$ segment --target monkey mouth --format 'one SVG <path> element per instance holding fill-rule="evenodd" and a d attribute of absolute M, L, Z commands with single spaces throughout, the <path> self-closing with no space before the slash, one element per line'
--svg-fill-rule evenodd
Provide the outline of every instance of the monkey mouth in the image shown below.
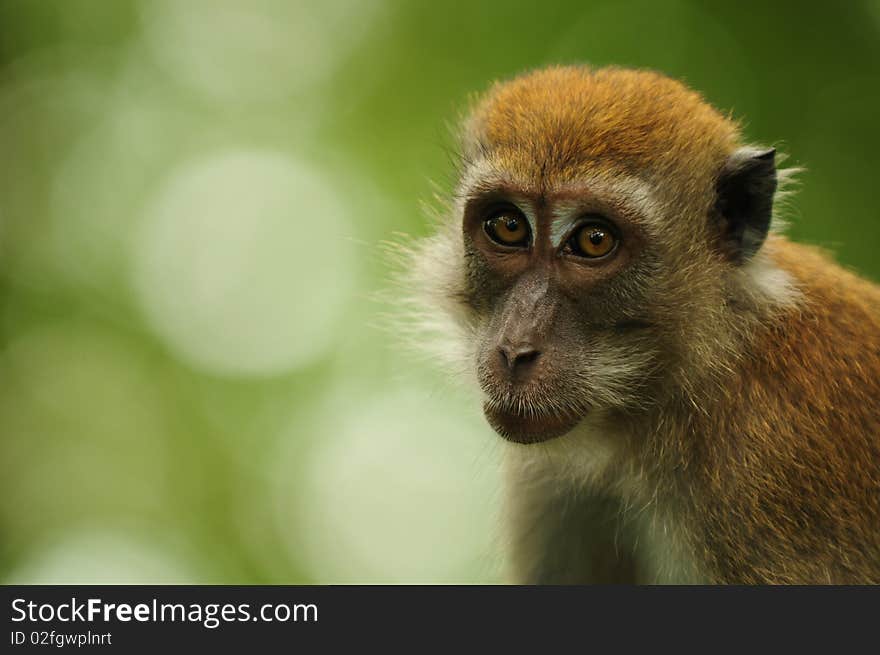
<path fill-rule="evenodd" d="M 526 444 L 543 442 L 563 435 L 569 432 L 582 420 L 583 416 L 579 414 L 569 413 L 558 414 L 554 413 L 527 413 L 510 408 L 504 408 L 488 402 L 484 402 L 483 409 L 485 417 L 493 429 L 502 437 L 509 441 Z"/>

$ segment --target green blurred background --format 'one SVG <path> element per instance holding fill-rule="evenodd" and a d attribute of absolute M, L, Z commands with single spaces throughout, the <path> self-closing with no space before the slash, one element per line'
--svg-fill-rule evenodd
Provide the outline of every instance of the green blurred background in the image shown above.
<path fill-rule="evenodd" d="M 378 244 L 398 231 L 420 236 L 428 231 L 423 202 L 452 188 L 450 130 L 470 97 L 496 78 L 549 63 L 612 63 L 655 68 L 684 79 L 718 106 L 744 119 L 750 140 L 776 145 L 807 171 L 787 213 L 793 237 L 832 248 L 843 262 L 873 279 L 880 277 L 880 224 L 875 196 L 880 157 L 880 3 L 579 1 L 575 2 L 375 2 L 259 0 L 24 0 L 0 2 L 0 523 L 0 581 L 256 583 L 343 582 L 491 582 L 500 579 L 493 516 L 498 498 L 497 441 L 483 424 L 476 402 L 429 364 L 400 353 L 392 334 L 377 328 L 382 310 L 372 298 L 389 277 Z"/>

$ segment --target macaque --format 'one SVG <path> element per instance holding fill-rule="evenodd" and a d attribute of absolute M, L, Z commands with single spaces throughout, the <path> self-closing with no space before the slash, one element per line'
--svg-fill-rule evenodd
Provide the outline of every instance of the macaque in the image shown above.
<path fill-rule="evenodd" d="M 782 237 L 774 212 L 791 179 L 791 171 L 778 167 L 776 150 L 744 142 L 739 126 L 681 83 L 655 72 L 617 68 L 551 67 L 496 84 L 475 105 L 462 128 L 460 180 L 449 209 L 435 233 L 410 247 L 408 275 L 425 346 L 474 380 L 487 422 L 504 439 L 504 526 L 507 573 L 511 582 L 530 584 L 616 583 L 880 583 L 880 288 L 841 267 L 817 249 Z"/>

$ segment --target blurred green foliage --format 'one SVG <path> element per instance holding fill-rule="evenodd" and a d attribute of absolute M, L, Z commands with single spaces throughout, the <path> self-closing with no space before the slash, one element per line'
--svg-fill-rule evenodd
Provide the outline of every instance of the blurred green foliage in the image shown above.
<path fill-rule="evenodd" d="M 792 237 L 828 247 L 846 265 L 879 280 L 880 223 L 872 194 L 880 158 L 880 3 L 718 2 L 629 0 L 594 2 L 443 2 L 82 0 L 0 1 L 0 559 L 1 580 L 269 583 L 345 581 L 496 581 L 492 515 L 496 495 L 495 446 L 473 402 L 429 367 L 399 353 L 393 336 L 375 328 L 377 310 L 369 295 L 385 285 L 387 270 L 376 244 L 398 230 L 419 236 L 428 229 L 421 203 L 453 185 L 450 130 L 472 95 L 497 79 L 550 63 L 586 62 L 656 68 L 685 81 L 744 122 L 751 141 L 776 145 L 805 171 L 787 214 Z"/>

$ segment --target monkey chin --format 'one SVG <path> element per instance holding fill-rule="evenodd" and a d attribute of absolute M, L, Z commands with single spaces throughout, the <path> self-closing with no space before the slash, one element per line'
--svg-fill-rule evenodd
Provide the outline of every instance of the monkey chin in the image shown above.
<path fill-rule="evenodd" d="M 483 407 L 484 415 L 491 426 L 500 436 L 509 441 L 522 444 L 530 444 L 544 442 L 563 435 L 569 432 L 582 420 L 583 416 L 573 414 L 565 415 L 545 415 L 539 416 L 522 414 L 512 410 L 503 410 L 485 403 Z"/>

